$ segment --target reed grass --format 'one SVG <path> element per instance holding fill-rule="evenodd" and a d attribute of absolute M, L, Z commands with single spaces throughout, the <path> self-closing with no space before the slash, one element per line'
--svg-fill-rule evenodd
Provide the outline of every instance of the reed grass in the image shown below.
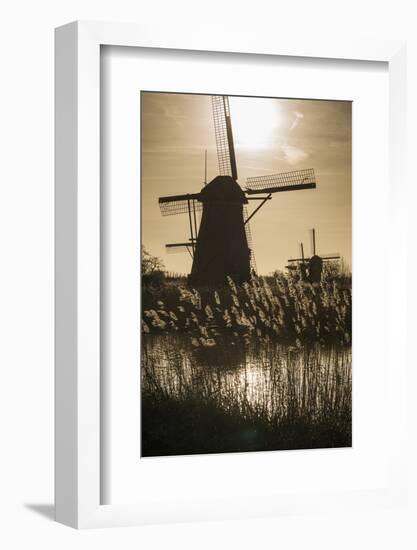
<path fill-rule="evenodd" d="M 184 337 L 168 334 L 162 337 L 149 335 L 143 339 L 142 354 L 142 441 L 144 456 L 261 450 L 269 450 L 351 446 L 351 355 L 349 347 L 324 348 L 319 345 L 308 347 L 282 346 L 272 341 L 234 347 L 217 344 L 215 349 L 203 346 L 195 347 Z"/>
<path fill-rule="evenodd" d="M 166 284 L 156 290 L 144 288 L 142 294 L 143 312 L 142 331 L 147 334 L 186 333 L 195 347 L 211 347 L 225 343 L 229 345 L 250 344 L 254 338 L 261 342 L 274 341 L 293 344 L 299 347 L 313 343 L 347 345 L 351 343 L 351 289 L 345 282 L 342 286 L 333 266 L 325 265 L 321 285 L 312 285 L 304 283 L 297 272 L 284 273 L 278 272 L 269 277 L 253 277 L 251 281 L 237 287 L 230 277 L 225 287 L 215 290 L 209 288 L 195 289 L 178 284 Z"/>

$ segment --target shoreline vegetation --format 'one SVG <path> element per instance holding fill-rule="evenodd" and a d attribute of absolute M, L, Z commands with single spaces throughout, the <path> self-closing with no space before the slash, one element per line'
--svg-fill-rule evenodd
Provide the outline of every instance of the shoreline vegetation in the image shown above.
<path fill-rule="evenodd" d="M 148 456 L 335 447 L 351 447 L 351 301 L 350 276 L 341 273 L 337 265 L 325 264 L 321 284 L 314 285 L 303 283 L 297 270 L 287 273 L 277 272 L 268 277 L 253 277 L 250 282 L 237 286 L 231 278 L 222 289 L 194 289 L 187 286 L 185 280 L 160 277 L 148 278 L 142 285 L 142 456 Z"/>
<path fill-rule="evenodd" d="M 227 285 L 219 289 L 204 288 L 199 290 L 188 287 L 181 280 L 161 282 L 155 285 L 144 285 L 142 289 L 142 333 L 155 333 L 179 332 L 188 334 L 195 346 L 212 346 L 225 338 L 230 345 L 249 342 L 252 337 L 263 340 L 273 340 L 298 346 L 315 343 L 347 345 L 351 343 L 351 293 L 349 277 L 339 274 L 337 266 L 328 264 L 324 266 L 322 281 L 318 286 L 303 282 L 298 272 L 285 274 L 280 271 L 269 277 L 252 277 L 251 281 L 238 286 L 228 276 Z"/>

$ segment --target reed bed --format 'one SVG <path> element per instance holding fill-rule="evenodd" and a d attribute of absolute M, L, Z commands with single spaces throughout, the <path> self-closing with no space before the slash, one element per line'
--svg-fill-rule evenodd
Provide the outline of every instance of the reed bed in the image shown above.
<path fill-rule="evenodd" d="M 351 291 L 349 287 L 340 283 L 329 266 L 325 266 L 321 284 L 313 285 L 302 282 L 297 272 L 285 274 L 279 272 L 269 277 L 253 277 L 251 281 L 238 286 L 229 277 L 226 287 L 219 289 L 197 289 L 175 284 L 166 284 L 156 290 L 144 288 L 142 293 L 143 305 L 142 331 L 146 334 L 184 333 L 188 335 L 194 347 L 212 347 L 220 345 L 250 345 L 255 338 L 258 342 L 272 341 L 290 344 L 300 347 L 317 343 L 324 345 L 330 344 L 349 345 L 351 341 Z"/>
<path fill-rule="evenodd" d="M 351 354 L 348 346 L 335 346 L 328 348 L 318 345 L 308 347 L 284 346 L 270 340 L 261 343 L 257 341 L 245 346 L 226 346 L 218 343 L 216 347 L 194 346 L 185 336 L 168 334 L 164 336 L 147 335 L 143 338 L 142 355 L 142 439 L 144 456 L 261 450 L 351 446 Z"/>

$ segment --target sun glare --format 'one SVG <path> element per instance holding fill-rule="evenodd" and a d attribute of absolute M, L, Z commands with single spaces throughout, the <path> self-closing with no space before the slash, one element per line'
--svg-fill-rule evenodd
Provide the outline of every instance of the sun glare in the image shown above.
<path fill-rule="evenodd" d="M 232 121 L 234 141 L 236 146 L 251 148 L 261 148 L 270 144 L 275 130 L 279 127 L 280 113 L 279 102 L 275 99 L 258 98 L 234 97 L 230 99 L 230 105 Z"/>

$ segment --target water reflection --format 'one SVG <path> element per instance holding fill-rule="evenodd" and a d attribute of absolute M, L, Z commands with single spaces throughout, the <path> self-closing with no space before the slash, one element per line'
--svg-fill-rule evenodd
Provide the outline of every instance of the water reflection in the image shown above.
<path fill-rule="evenodd" d="M 351 399 L 351 350 L 347 348 L 325 348 L 319 347 L 304 349 L 283 346 L 273 342 L 253 343 L 246 346 L 231 346 L 226 344 L 210 348 L 194 348 L 186 337 L 178 335 L 144 335 L 142 345 L 142 392 L 180 399 L 197 398 L 204 402 L 214 401 L 226 411 L 260 415 L 270 418 L 284 418 L 295 414 L 308 417 L 313 420 L 338 409 L 350 409 Z"/>

